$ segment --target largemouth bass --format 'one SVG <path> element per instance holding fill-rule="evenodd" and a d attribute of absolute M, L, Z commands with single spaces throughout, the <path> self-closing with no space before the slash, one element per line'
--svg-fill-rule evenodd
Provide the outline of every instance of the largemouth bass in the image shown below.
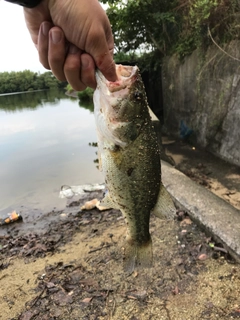
<path fill-rule="evenodd" d="M 159 147 L 156 134 L 151 121 L 144 87 L 138 67 L 116 65 L 118 78 L 116 82 L 108 82 L 99 70 L 96 74 L 97 88 L 94 93 L 94 109 L 98 139 L 98 146 L 99 166 L 103 173 L 108 191 L 105 197 L 100 204 L 106 207 L 120 209 L 127 222 L 127 235 L 124 247 L 124 270 L 130 273 L 137 267 L 148 267 L 152 265 L 152 242 L 149 230 L 150 215 L 152 211 L 159 216 L 173 217 L 175 213 L 175 208 L 170 196 L 161 184 L 161 171 Z"/>

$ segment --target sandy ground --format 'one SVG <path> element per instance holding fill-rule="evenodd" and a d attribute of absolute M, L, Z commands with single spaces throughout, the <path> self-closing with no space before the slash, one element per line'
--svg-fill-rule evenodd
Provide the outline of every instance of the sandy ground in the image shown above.
<path fill-rule="evenodd" d="M 7 235 L 0 238 L 0 320 L 59 319 L 124 319 L 129 320 L 161 319 L 172 320 L 231 319 L 240 318 L 240 268 L 223 248 L 220 243 L 214 243 L 211 238 L 197 227 L 184 212 L 177 212 L 175 221 L 166 221 L 152 217 L 150 229 L 153 241 L 154 262 L 152 269 L 138 270 L 130 275 L 123 274 L 122 265 L 122 248 L 124 244 L 126 226 L 119 211 L 111 210 L 100 212 L 94 209 L 87 212 L 81 212 L 80 208 L 87 198 L 102 197 L 102 193 L 88 194 L 59 214 L 59 219 L 52 221 L 44 232 L 39 234 L 37 230 L 28 234 L 22 235 L 16 231 L 16 227 L 8 227 Z M 202 159 L 199 155 L 200 151 L 188 145 L 181 145 L 167 141 L 167 152 L 171 154 L 177 166 L 197 182 L 215 192 L 239 208 L 239 169 L 220 161 L 221 169 L 212 156 L 208 154 Z M 17 229 L 21 229 L 20 223 Z"/>

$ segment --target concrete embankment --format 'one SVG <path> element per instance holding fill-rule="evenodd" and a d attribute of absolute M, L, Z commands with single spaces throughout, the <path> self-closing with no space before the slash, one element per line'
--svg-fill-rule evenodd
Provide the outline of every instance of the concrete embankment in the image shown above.
<path fill-rule="evenodd" d="M 178 170 L 163 161 L 162 162 L 162 179 L 164 184 L 176 203 L 177 207 L 187 211 L 190 216 L 196 223 L 204 228 L 216 241 L 220 241 L 233 257 L 240 263 L 240 211 L 236 209 L 222 199 L 213 194 L 212 192 L 197 184 Z"/>
<path fill-rule="evenodd" d="M 234 40 L 224 46 L 221 51 L 216 45 L 209 46 L 205 51 L 201 48 L 196 49 L 191 55 L 185 57 L 183 61 L 179 60 L 177 55 L 164 58 L 162 66 L 163 86 L 163 99 L 164 127 L 166 131 L 177 137 L 185 137 L 191 133 L 191 139 L 203 148 L 207 148 L 210 152 L 227 161 L 238 166 L 240 165 L 240 150 L 239 146 L 240 134 L 239 128 L 240 124 L 239 102 L 240 100 L 240 52 L 239 48 L 240 44 L 240 40 Z"/>

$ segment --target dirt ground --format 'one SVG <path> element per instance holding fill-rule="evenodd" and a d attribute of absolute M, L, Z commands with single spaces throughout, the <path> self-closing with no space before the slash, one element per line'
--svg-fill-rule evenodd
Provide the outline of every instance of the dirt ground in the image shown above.
<path fill-rule="evenodd" d="M 51 221 L 45 231 L 39 233 L 37 229 L 30 233 L 21 234 L 21 223 L 7 227 L 6 234 L 0 238 L 0 320 L 17 319 L 23 320 L 78 319 L 95 320 L 115 319 L 138 320 L 158 319 L 171 320 L 227 319 L 240 318 L 240 267 L 229 255 L 220 243 L 214 243 L 211 237 L 198 228 L 184 212 L 178 211 L 174 221 L 161 220 L 152 216 L 150 230 L 152 235 L 154 260 L 152 269 L 138 270 L 129 276 L 122 272 L 122 249 L 124 242 L 126 227 L 120 212 L 115 210 L 101 212 L 95 209 L 88 211 L 80 211 L 81 206 L 88 198 L 103 197 L 101 193 L 88 193 L 75 201 L 64 211 L 58 213 L 58 219 Z M 240 208 L 239 187 L 240 169 L 220 161 L 208 154 L 200 157 L 203 153 L 184 143 L 170 142 L 168 138 L 165 142 L 167 151 L 175 160 L 176 166 L 197 182 L 203 185 Z"/>

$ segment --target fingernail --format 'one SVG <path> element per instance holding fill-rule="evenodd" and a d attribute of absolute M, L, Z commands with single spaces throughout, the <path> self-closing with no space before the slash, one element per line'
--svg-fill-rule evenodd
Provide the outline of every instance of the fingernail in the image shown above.
<path fill-rule="evenodd" d="M 57 30 L 52 30 L 51 33 L 51 37 L 54 44 L 55 44 L 59 43 L 62 38 L 62 32 Z"/>
<path fill-rule="evenodd" d="M 82 69 L 83 67 L 84 69 L 88 68 L 89 64 L 89 60 L 82 57 L 81 62 Z"/>
<path fill-rule="evenodd" d="M 79 49 L 74 45 L 70 45 L 69 49 L 69 53 L 73 54 L 77 54 L 75 53 L 79 52 Z"/>
<path fill-rule="evenodd" d="M 43 23 L 41 27 L 43 35 L 45 36 L 49 36 L 48 35 L 50 28 L 48 23 Z"/>

